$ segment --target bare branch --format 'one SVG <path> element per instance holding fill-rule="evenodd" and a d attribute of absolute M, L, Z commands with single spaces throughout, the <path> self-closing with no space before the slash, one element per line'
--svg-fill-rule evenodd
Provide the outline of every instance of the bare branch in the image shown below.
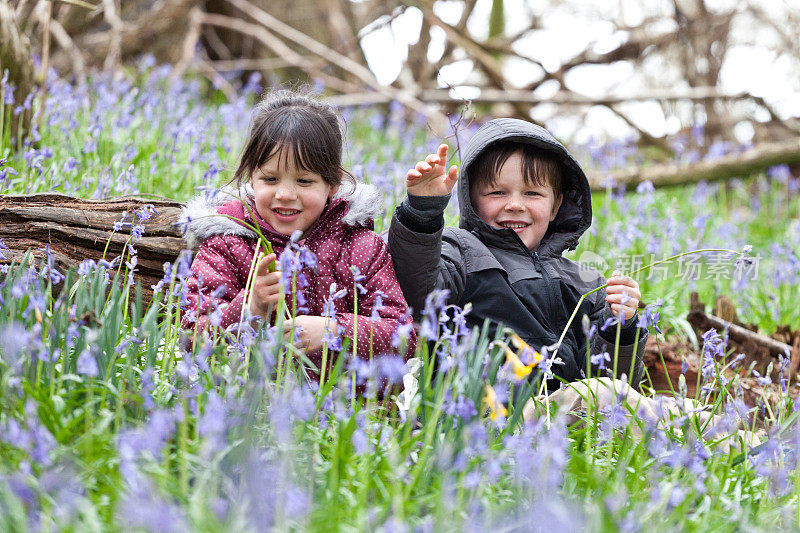
<path fill-rule="evenodd" d="M 104 19 L 111 27 L 110 36 L 107 54 L 104 63 L 104 69 L 111 70 L 117 66 L 121 57 L 121 45 L 122 39 L 123 23 L 116 10 L 115 0 L 102 0 L 104 11 Z"/>
<path fill-rule="evenodd" d="M 653 146 L 659 148 L 664 154 L 673 155 L 674 151 L 667 140 L 668 139 L 656 137 L 644 130 L 629 117 L 624 113 L 614 104 L 606 104 L 605 106 L 623 120 L 626 124 L 637 132 L 641 143 L 645 145 Z"/>
<path fill-rule="evenodd" d="M 250 70 L 269 71 L 294 66 L 291 62 L 279 57 L 273 57 L 275 58 L 223 60 L 210 61 L 207 63 L 219 72 L 230 71 L 239 71 Z M 312 63 L 311 58 L 306 58 Z"/>
<path fill-rule="evenodd" d="M 216 87 L 220 89 L 229 101 L 233 101 L 236 96 L 236 89 L 217 71 L 206 61 L 201 58 L 195 58 L 195 61 L 198 66 L 200 72 Z"/>
<path fill-rule="evenodd" d="M 312 61 L 308 57 L 299 54 L 289 47 L 278 37 L 262 26 L 251 24 L 240 19 L 217 14 L 201 13 L 201 23 L 230 29 L 255 38 L 292 66 L 300 68 L 313 76 L 317 76 L 324 80 L 327 86 L 343 92 L 352 92 L 361 90 L 361 87 L 337 78 L 322 71 L 319 65 Z"/>
<path fill-rule="evenodd" d="M 435 122 L 432 127 L 441 132 L 448 126 L 447 117 L 405 93 L 394 88 L 382 86 L 369 69 L 347 57 L 334 51 L 305 34 L 289 26 L 255 6 L 246 0 L 226 0 L 270 30 L 318 55 L 330 63 L 337 65 L 352 73 L 355 78 L 376 91 L 390 96 L 409 108 L 422 114 Z M 302 58 L 300 56 L 283 45 L 292 55 Z"/>
<path fill-rule="evenodd" d="M 598 97 L 581 96 L 568 91 L 561 92 L 553 96 L 543 97 L 534 94 L 530 91 L 519 89 L 500 89 L 483 87 L 479 89 L 479 95 L 468 99 L 477 103 L 499 103 L 516 102 L 533 105 L 546 104 L 554 104 L 562 106 L 577 106 L 582 107 L 600 105 L 611 105 L 642 101 L 677 101 L 710 99 L 729 100 L 742 100 L 752 97 L 746 93 L 722 93 L 714 87 L 697 87 L 684 89 L 656 90 L 627 95 L 610 95 Z M 332 96 L 330 100 L 340 106 L 358 105 L 366 103 L 387 103 L 392 100 L 385 95 L 371 92 Z M 462 102 L 463 98 L 453 97 L 449 89 L 424 89 L 413 94 L 423 102 L 447 104 Z"/>
<path fill-rule="evenodd" d="M 51 19 L 49 23 L 50 25 L 50 32 L 60 48 L 64 50 L 70 55 L 72 62 L 72 68 L 73 72 L 80 81 L 84 82 L 86 78 L 86 72 L 85 61 L 81 52 L 75 45 L 71 38 L 57 19 Z"/>
<path fill-rule="evenodd" d="M 171 79 L 176 79 L 183 75 L 195 56 L 195 49 L 200 37 L 201 31 L 203 13 L 201 9 L 197 7 L 193 7 L 189 13 L 189 27 L 183 42 L 181 57 L 178 62 L 174 65 L 170 75 Z"/>
<path fill-rule="evenodd" d="M 203 28 L 202 35 L 206 42 L 218 59 L 225 60 L 233 60 L 234 56 L 228 47 L 219 36 L 213 27 L 207 26 Z"/>

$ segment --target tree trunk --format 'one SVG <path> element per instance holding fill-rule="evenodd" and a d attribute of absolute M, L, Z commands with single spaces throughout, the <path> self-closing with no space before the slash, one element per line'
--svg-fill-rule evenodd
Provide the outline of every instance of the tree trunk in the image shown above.
<path fill-rule="evenodd" d="M 6 0 L 0 0 L 0 78 L 4 77 L 4 71 L 8 70 L 8 84 L 15 86 L 13 108 L 23 103 L 26 97 L 33 89 L 34 68 L 31 59 L 30 41 L 19 29 L 14 10 Z M 10 138 L 13 139 L 29 130 L 31 115 L 30 109 L 23 111 L 21 115 L 7 113 L 3 103 L 5 94 L 0 94 L 0 111 L 4 115 L 0 120 L 3 125 L 0 129 L 0 157 L 3 153 L 2 141 L 4 134 L 4 129 L 10 127 Z M 3 92 L 9 91 L 11 87 L 5 86 Z M 10 118 L 10 124 L 3 123 Z"/>
<path fill-rule="evenodd" d="M 0 250 L 6 258 L 0 262 L 5 264 L 20 260 L 28 249 L 39 259 L 45 257 L 44 246 L 48 246 L 56 261 L 56 268 L 63 273 L 70 268 L 75 268 L 85 259 L 99 260 L 103 258 L 110 260 L 122 254 L 126 243 L 131 242 L 137 251 L 138 261 L 134 277 L 141 286 L 145 301 L 150 301 L 153 286 L 163 277 L 163 262 L 173 262 L 185 246 L 179 229 L 175 224 L 183 204 L 167 200 L 155 201 L 129 197 L 106 201 L 83 200 L 64 195 L 47 193 L 21 196 L 0 196 L 0 239 L 9 249 Z M 124 219 L 128 222 L 134 221 L 134 211 L 150 204 L 157 210 L 151 218 L 143 222 L 145 236 L 136 242 L 132 241 L 130 225 L 118 232 L 114 232 L 114 224 Z"/>

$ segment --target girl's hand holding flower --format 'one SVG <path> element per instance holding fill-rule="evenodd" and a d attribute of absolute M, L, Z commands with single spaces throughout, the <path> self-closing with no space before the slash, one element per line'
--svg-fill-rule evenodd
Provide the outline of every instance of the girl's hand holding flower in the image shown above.
<path fill-rule="evenodd" d="M 251 312 L 255 315 L 259 315 L 266 320 L 268 320 L 283 293 L 280 283 L 281 273 L 276 262 L 276 272 L 269 272 L 269 265 L 277 259 L 276 253 L 271 253 L 261 259 L 258 265 L 252 281 L 250 308 Z"/>

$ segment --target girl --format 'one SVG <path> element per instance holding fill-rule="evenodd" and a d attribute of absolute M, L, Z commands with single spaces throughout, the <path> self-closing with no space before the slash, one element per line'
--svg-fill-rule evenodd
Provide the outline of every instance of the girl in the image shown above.
<path fill-rule="evenodd" d="M 356 329 L 358 356 L 367 357 L 393 351 L 391 338 L 408 308 L 398 284 L 385 242 L 373 231 L 373 219 L 382 204 L 377 190 L 372 186 L 356 185 L 353 176 L 342 167 L 342 133 L 335 109 L 312 98 L 285 90 L 267 95 L 254 109 L 249 135 L 232 183 L 238 187 L 240 201 L 220 190 L 210 200 L 207 194 L 190 201 L 181 216 L 190 248 L 200 245 L 192 265 L 188 288 L 188 303 L 182 325 L 204 330 L 211 324 L 224 328 L 239 321 L 247 294 L 245 289 L 254 255 L 260 248 L 256 234 L 238 221 L 258 226 L 275 250 L 258 264 L 252 282 L 249 311 L 266 319 L 283 291 L 280 271 L 269 272 L 268 265 L 287 248 L 291 235 L 317 256 L 306 261 L 296 279 L 305 278 L 308 284 L 299 296 L 304 312 L 293 320 L 303 347 L 317 365 L 324 339 L 335 339 L 340 332 L 351 338 Z M 411 331 L 409 352 L 413 352 L 414 337 Z M 285 322 L 287 336 L 293 322 Z M 327 300 L 328 312 L 322 315 Z M 345 175 L 350 183 L 342 184 Z M 357 315 L 353 314 L 357 299 Z"/>

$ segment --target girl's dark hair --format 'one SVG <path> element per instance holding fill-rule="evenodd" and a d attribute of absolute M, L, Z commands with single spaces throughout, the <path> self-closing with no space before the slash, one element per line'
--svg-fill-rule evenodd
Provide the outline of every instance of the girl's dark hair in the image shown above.
<path fill-rule="evenodd" d="M 494 184 L 497 176 L 505 162 L 515 153 L 520 153 L 522 158 L 522 172 L 526 185 L 548 185 L 552 187 L 556 196 L 560 195 L 562 191 L 562 178 L 561 163 L 558 157 L 548 152 L 536 148 L 528 144 L 511 141 L 501 141 L 487 147 L 469 168 L 469 184 L 471 193 L 481 187 Z"/>
<path fill-rule="evenodd" d="M 267 94 L 255 105 L 248 134 L 239 165 L 231 182 L 240 186 L 250 179 L 251 174 L 279 150 L 284 165 L 288 164 L 290 156 L 297 168 L 320 175 L 326 183 L 332 186 L 340 185 L 344 176 L 354 185 L 355 179 L 342 165 L 343 125 L 337 112 L 333 107 L 318 100 L 309 95 L 288 90 L 277 90 Z"/>

